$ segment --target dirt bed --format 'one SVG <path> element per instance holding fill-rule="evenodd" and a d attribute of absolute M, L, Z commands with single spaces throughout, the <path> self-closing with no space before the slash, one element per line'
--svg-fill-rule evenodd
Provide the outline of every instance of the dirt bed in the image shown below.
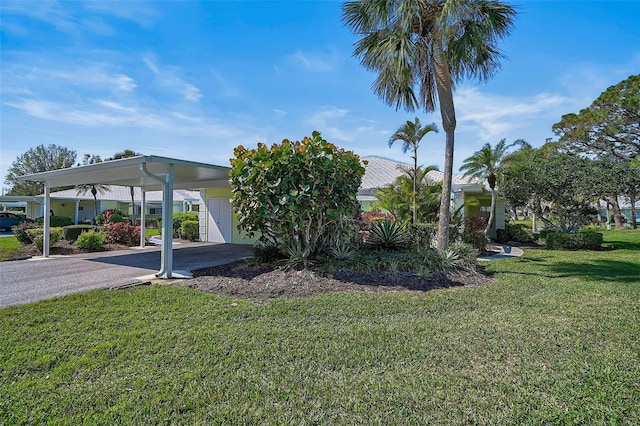
<path fill-rule="evenodd" d="M 486 284 L 493 279 L 480 271 L 475 273 L 464 272 L 448 277 L 440 274 L 429 280 L 422 279 L 411 273 L 397 273 L 379 272 L 365 273 L 354 271 L 341 271 L 331 274 L 325 274 L 308 270 L 296 271 L 288 271 L 269 265 L 256 266 L 246 262 L 238 262 L 216 267 L 195 271 L 193 280 L 180 281 L 181 285 L 207 292 L 232 296 L 253 300 L 262 301 L 279 297 L 309 297 L 329 292 L 340 291 L 354 292 L 359 291 L 367 291 L 422 292 L 438 288 L 457 286 L 462 287 L 474 287 Z"/>

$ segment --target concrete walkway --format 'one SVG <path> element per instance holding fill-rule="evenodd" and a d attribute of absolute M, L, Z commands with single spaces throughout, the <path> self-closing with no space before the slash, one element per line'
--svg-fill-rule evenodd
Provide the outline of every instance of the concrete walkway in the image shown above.
<path fill-rule="evenodd" d="M 491 242 L 487 245 L 487 249 L 491 251 L 495 251 L 495 254 L 489 256 L 479 257 L 478 260 L 483 261 L 490 261 L 499 259 L 520 257 L 525 253 L 521 248 Z"/>
<path fill-rule="evenodd" d="M 54 297 L 94 290 L 133 285 L 149 281 L 154 278 L 160 267 L 160 248 L 153 246 L 143 249 L 132 249 L 120 251 L 92 253 L 64 256 L 53 256 L 48 258 L 36 257 L 27 260 L 0 262 L 0 308 L 29 303 Z M 173 270 L 179 273 L 187 274 L 195 270 L 241 260 L 251 255 L 253 248 L 249 245 L 196 243 L 175 246 L 173 252 Z"/>

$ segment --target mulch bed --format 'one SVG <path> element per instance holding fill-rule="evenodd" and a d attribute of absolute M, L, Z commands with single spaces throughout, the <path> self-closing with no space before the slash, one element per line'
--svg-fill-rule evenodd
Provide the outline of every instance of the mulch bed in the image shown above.
<path fill-rule="evenodd" d="M 347 292 L 377 292 L 381 291 L 402 292 L 423 292 L 439 288 L 456 287 L 476 287 L 490 283 L 493 279 L 480 269 L 476 272 L 462 272 L 452 275 L 437 274 L 427 280 L 408 272 L 399 272 L 395 274 L 385 271 L 363 272 L 348 270 L 338 271 L 332 274 L 328 274 L 310 270 L 294 270 L 286 271 L 277 265 L 255 265 L 245 261 L 233 263 L 195 271 L 193 279 L 174 281 L 173 284 L 182 285 L 205 292 L 225 295 L 257 301 L 264 301 L 279 297 L 310 297 L 324 293 L 340 291 Z M 88 252 L 62 239 L 50 248 L 50 255 L 69 255 Z M 10 261 L 43 255 L 32 243 L 22 246 Z M 106 244 L 103 251 L 124 250 L 130 248 L 124 245 Z"/>
<path fill-rule="evenodd" d="M 50 255 L 70 255 L 90 252 L 90 251 L 76 247 L 71 243 L 65 240 L 59 240 L 57 243 L 50 247 Z M 34 244 L 23 244 L 13 256 L 6 260 L 14 260 L 25 259 L 36 256 L 42 256 L 42 252 Z M 125 250 L 129 248 L 129 246 L 117 244 L 105 244 L 102 251 Z"/>
<path fill-rule="evenodd" d="M 367 273 L 355 271 L 340 271 L 330 274 L 307 270 L 295 271 L 287 271 L 272 265 L 254 265 L 244 261 L 195 271 L 193 279 L 177 282 L 181 285 L 206 292 L 243 298 L 256 301 L 264 301 L 279 297 L 309 297 L 325 293 L 338 291 L 349 292 L 375 292 L 382 291 L 405 292 L 422 292 L 440 288 L 453 287 L 475 287 L 489 283 L 493 279 L 481 270 L 477 272 L 463 272 L 450 276 L 438 275 L 429 280 L 425 280 L 410 273 L 401 273 L 393 274 L 383 271 Z"/>

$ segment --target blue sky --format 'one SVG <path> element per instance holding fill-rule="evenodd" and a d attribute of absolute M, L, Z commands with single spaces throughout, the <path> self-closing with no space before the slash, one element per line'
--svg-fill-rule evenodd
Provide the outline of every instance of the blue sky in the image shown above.
<path fill-rule="evenodd" d="M 10 165 L 23 152 L 40 144 L 56 144 L 77 150 L 79 160 L 85 152 L 107 157 L 126 148 L 149 154 L 227 165 L 235 146 L 278 142 L 285 138 L 297 140 L 317 129 L 331 142 L 364 156 L 377 155 L 409 162 L 399 143 L 389 149 L 387 139 L 404 121 L 418 116 L 423 123 L 440 122 L 439 113 L 408 112 L 384 105 L 370 90 L 374 75 L 364 70 L 351 52 L 356 38 L 341 24 L 341 2 L 327 1 L 46 1 L 1 1 L 1 49 L 0 170 L 3 180 Z M 488 82 L 464 81 L 457 85 L 454 96 L 458 123 L 454 168 L 485 143 L 522 138 L 537 146 L 553 135 L 550 127 L 564 115 L 588 106 L 604 89 L 640 71 L 640 1 L 520 1 L 514 3 L 520 11 L 512 34 L 500 45 L 507 58 L 497 76 Z M 444 132 L 426 135 L 419 152 L 419 163 L 443 165 Z"/>

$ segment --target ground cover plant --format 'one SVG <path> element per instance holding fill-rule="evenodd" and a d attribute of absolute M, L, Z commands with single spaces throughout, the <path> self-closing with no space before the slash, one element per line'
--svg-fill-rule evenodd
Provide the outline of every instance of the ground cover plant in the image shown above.
<path fill-rule="evenodd" d="M 486 266 L 496 280 L 483 286 L 407 292 L 336 292 L 303 298 L 282 297 L 260 302 L 197 291 L 182 285 L 156 285 L 116 291 L 99 291 L 0 310 L 0 423 L 113 424 L 634 424 L 640 423 L 640 235 L 638 231 L 604 232 L 605 244 L 616 249 L 592 252 L 527 249 L 523 258 L 498 260 Z M 309 271 L 292 271 L 299 276 Z"/>

